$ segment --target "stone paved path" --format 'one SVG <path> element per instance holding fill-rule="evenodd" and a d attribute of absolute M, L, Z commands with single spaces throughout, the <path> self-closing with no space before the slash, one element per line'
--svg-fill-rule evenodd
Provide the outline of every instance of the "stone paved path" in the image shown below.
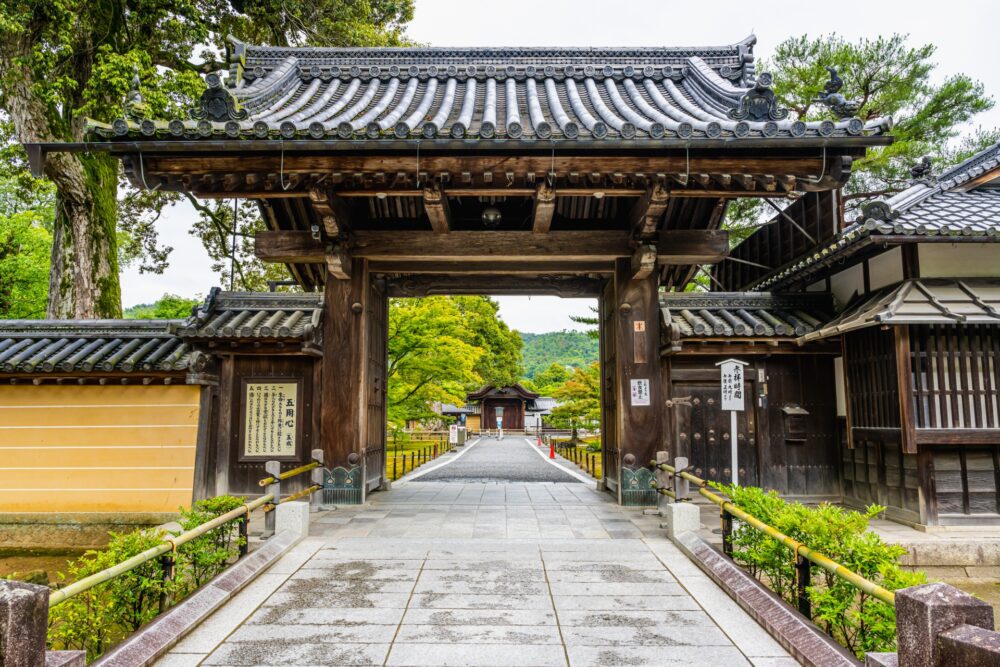
<path fill-rule="evenodd" d="M 501 440 L 494 438 L 483 438 L 471 445 L 467 445 L 465 450 L 458 450 L 455 458 L 427 472 L 418 469 L 414 482 L 577 482 L 581 480 L 572 476 L 559 466 L 550 464 L 542 454 L 523 436 L 508 436 Z"/>
<path fill-rule="evenodd" d="M 612 504 L 609 496 L 581 483 L 478 483 L 402 482 L 390 492 L 373 494 L 368 505 L 316 515 L 310 536 L 156 663 L 161 667 L 224 665 L 572 666 L 675 665 L 680 664 L 789 666 L 798 664 L 664 537 L 657 518 Z"/>

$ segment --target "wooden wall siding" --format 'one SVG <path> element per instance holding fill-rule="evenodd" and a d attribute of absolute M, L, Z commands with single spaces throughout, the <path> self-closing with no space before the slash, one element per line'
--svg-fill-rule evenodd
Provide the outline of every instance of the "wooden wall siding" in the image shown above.
<path fill-rule="evenodd" d="M 845 502 L 849 505 L 861 508 L 873 504 L 886 505 L 888 517 L 915 522 L 927 522 L 926 514 L 922 517 L 920 498 L 920 476 L 918 466 L 919 456 L 904 453 L 898 442 L 881 442 L 856 440 L 853 449 L 844 445 L 841 449 L 843 464 L 842 476 Z"/>
<path fill-rule="evenodd" d="M 366 492 L 381 487 L 384 479 L 386 448 L 387 370 L 388 300 L 385 286 L 379 281 L 373 281 L 367 311 L 370 329 L 367 357 L 369 381 L 367 407 L 366 439 L 364 444 Z"/>
<path fill-rule="evenodd" d="M 100 386 L 17 385 L 0 387 L 0 512 L 54 512 L 175 513 L 178 507 L 191 502 L 199 406 L 199 387 L 184 385 Z"/>
<path fill-rule="evenodd" d="M 228 493 L 234 495 L 256 495 L 262 493 L 258 481 L 265 477 L 264 465 L 267 458 L 245 458 L 243 407 L 245 400 L 244 381 L 274 382 L 289 381 L 301 381 L 301 388 L 298 416 L 297 450 L 295 456 L 282 461 L 282 470 L 291 469 L 309 461 L 315 444 L 313 413 L 314 408 L 313 385 L 313 368 L 316 361 L 310 357 L 284 356 L 234 356 L 224 363 L 232 365 L 232 378 L 229 392 L 233 399 L 229 408 L 228 417 L 221 426 L 218 440 L 219 448 L 228 450 L 228 479 L 225 483 L 225 488 L 218 488 L 215 493 Z M 287 493 L 303 488 L 309 476 L 299 476 L 282 485 L 282 492 Z M 227 391 L 222 386 L 223 396 Z M 219 471 L 226 469 L 220 465 Z"/>
<path fill-rule="evenodd" d="M 833 377 L 833 358 L 828 356 L 802 355 L 774 355 L 752 359 L 747 371 L 747 410 L 737 423 L 741 438 L 739 449 L 740 467 L 745 469 L 745 483 L 755 484 L 793 496 L 835 497 L 841 495 L 835 388 L 832 382 L 816 382 L 814 378 Z M 691 397 L 700 401 L 689 408 L 682 405 L 669 409 L 668 449 L 672 455 L 686 455 L 707 474 L 726 481 L 717 469 L 729 467 L 729 414 L 716 409 L 719 396 L 717 363 L 724 357 L 670 357 L 670 366 L 665 375 L 669 382 L 671 398 Z M 804 408 L 810 413 L 803 416 L 805 436 L 802 440 L 787 440 L 784 407 L 790 404 Z M 766 379 L 766 389 L 757 382 L 762 374 Z"/>
<path fill-rule="evenodd" d="M 605 287 L 599 303 L 600 336 L 601 408 L 602 462 L 602 483 L 613 492 L 617 494 L 619 490 L 619 460 L 620 454 L 616 426 L 618 418 L 617 357 L 617 333 L 615 323 L 618 310 L 615 305 L 613 281 L 609 281 Z"/>
<path fill-rule="evenodd" d="M 936 483 L 937 510 L 940 523 L 948 523 L 950 518 L 971 515 L 1000 515 L 1000 497 L 998 493 L 1000 470 L 1000 449 L 996 447 L 969 447 L 956 449 L 948 448 L 933 448 L 933 464 Z"/>
<path fill-rule="evenodd" d="M 509 399 L 487 398 L 482 401 L 481 413 L 485 420 L 485 427 L 491 430 L 496 428 L 496 408 L 503 407 L 502 424 L 503 428 L 507 430 L 523 430 L 525 406 L 524 401 L 520 399 Z"/>
<path fill-rule="evenodd" d="M 910 327 L 910 354 L 912 362 L 915 426 L 924 429 L 1000 429 L 1000 328 L 986 325 L 916 325 Z M 1000 444 L 1000 431 L 996 440 Z"/>
<path fill-rule="evenodd" d="M 733 261 L 723 261 L 713 269 L 725 291 L 742 291 L 776 270 L 805 254 L 824 245 L 838 233 L 839 207 L 839 191 L 826 191 L 807 193 L 783 210 L 812 236 L 811 240 L 782 215 L 776 214 L 768 224 L 760 228 L 732 250 L 730 255 L 735 258 L 762 264 L 769 269 Z M 767 210 L 773 211 L 768 205 Z"/>
<path fill-rule="evenodd" d="M 894 340 L 892 331 L 883 331 L 876 327 L 872 327 L 848 334 L 844 338 L 844 362 L 847 379 L 850 425 L 852 429 L 887 429 L 898 430 L 900 426 L 900 406 Z"/>

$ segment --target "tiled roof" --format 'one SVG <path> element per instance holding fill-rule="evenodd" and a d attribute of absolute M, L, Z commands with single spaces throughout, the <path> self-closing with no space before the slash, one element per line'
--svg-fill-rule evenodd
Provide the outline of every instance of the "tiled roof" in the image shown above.
<path fill-rule="evenodd" d="M 985 324 L 1000 325 L 1000 279 L 976 279 L 958 280 L 936 279 L 912 279 L 878 292 L 848 308 L 834 319 L 802 337 L 803 341 L 815 340 L 871 326 L 887 324 Z"/>
<path fill-rule="evenodd" d="M 98 136 L 142 139 L 197 138 L 384 140 L 419 138 L 427 141 L 529 139 L 571 141 L 809 137 L 853 136 L 886 131 L 890 122 L 877 119 L 866 124 L 858 118 L 805 122 L 789 117 L 788 110 L 779 108 L 770 89 L 770 75 L 754 73 L 752 49 L 755 36 L 730 46 L 681 48 L 371 48 L 300 48 L 255 46 L 238 43 L 231 50 L 229 76 L 225 83 L 216 73 L 208 76 L 209 87 L 192 119 L 163 121 L 145 118 L 122 118 L 109 125 L 91 123 L 90 130 Z"/>
<path fill-rule="evenodd" d="M 136 373 L 166 372 L 180 374 L 187 371 L 191 347 L 173 335 L 173 330 L 180 322 L 171 320 L 67 320 L 49 321 L 14 320 L 0 322 L 0 374 L 21 374 Z"/>
<path fill-rule="evenodd" d="M 316 333 L 322 313 L 323 293 L 268 293 L 222 292 L 215 288 L 210 293 L 204 304 L 179 327 L 177 334 L 184 339 L 268 339 L 273 340 L 310 338 Z"/>
<path fill-rule="evenodd" d="M 833 312 L 829 295 L 804 293 L 786 294 L 754 293 L 689 293 L 667 293 L 660 296 L 661 311 L 666 333 L 674 327 L 681 338 L 694 337 L 700 338 L 779 337 L 791 338 L 804 335 L 817 329 Z"/>
<path fill-rule="evenodd" d="M 1000 241 L 1000 189 L 991 187 L 962 191 L 954 191 L 976 177 L 1000 166 L 1000 143 L 943 172 L 937 181 L 919 180 L 905 190 L 883 201 L 869 202 L 863 206 L 861 216 L 845 228 L 832 243 L 783 267 L 752 286 L 756 290 L 766 290 L 824 261 L 848 254 L 865 238 L 880 236 L 944 237 L 967 240 Z"/>

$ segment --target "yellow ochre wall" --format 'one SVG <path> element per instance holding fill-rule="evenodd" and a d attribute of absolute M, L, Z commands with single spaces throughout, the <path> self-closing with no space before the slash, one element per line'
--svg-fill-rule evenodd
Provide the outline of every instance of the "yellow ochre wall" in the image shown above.
<path fill-rule="evenodd" d="M 466 421 L 466 426 L 468 430 L 473 431 L 479 431 L 481 426 L 480 422 L 481 420 L 480 415 L 468 415 Z"/>
<path fill-rule="evenodd" d="M 173 512 L 191 502 L 199 406 L 199 387 L 186 385 L 39 385 L 0 385 L 0 513 L 39 512 Z"/>

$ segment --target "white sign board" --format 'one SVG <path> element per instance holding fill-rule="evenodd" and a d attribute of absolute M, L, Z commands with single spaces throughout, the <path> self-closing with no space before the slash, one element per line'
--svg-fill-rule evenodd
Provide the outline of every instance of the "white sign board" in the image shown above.
<path fill-rule="evenodd" d="M 296 454 L 297 383 L 267 383 L 247 382 L 246 387 L 246 402 L 244 456 L 290 457 Z"/>
<path fill-rule="evenodd" d="M 650 381 L 647 379 L 633 379 L 630 381 L 631 391 L 631 406 L 650 406 Z"/>
<path fill-rule="evenodd" d="M 449 444 L 458 444 L 458 426 L 454 424 L 449 426 Z"/>
<path fill-rule="evenodd" d="M 731 411 L 745 411 L 745 388 L 744 367 L 746 363 L 738 360 L 730 359 L 719 364 L 721 375 L 721 409 Z"/>

